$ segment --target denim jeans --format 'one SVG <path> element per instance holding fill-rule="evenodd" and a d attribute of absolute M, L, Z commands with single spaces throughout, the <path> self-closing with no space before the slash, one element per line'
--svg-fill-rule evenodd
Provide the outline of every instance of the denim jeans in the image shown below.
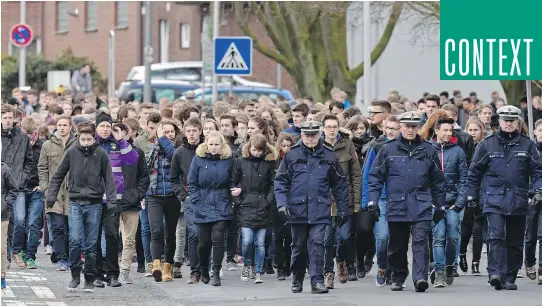
<path fill-rule="evenodd" d="M 28 235 L 26 255 L 27 257 L 35 260 L 35 256 L 40 242 L 40 235 L 42 223 L 43 205 L 43 191 L 33 191 L 31 192 L 27 192 L 27 200 L 29 204 L 28 217 Z"/>
<path fill-rule="evenodd" d="M 252 229 L 254 228 L 240 227 L 241 232 L 242 242 L 241 248 L 245 267 L 251 266 L 253 256 L 255 260 L 256 273 L 264 273 L 263 265 L 265 258 L 265 244 L 266 228 L 260 228 Z"/>
<path fill-rule="evenodd" d="M 542 208 L 539 204 L 538 206 L 529 206 L 529 210 L 526 221 L 525 246 L 525 264 L 527 267 L 536 266 L 536 254 L 537 242 L 539 242 L 539 247 L 538 251 L 539 259 L 539 267 L 542 268 Z"/>
<path fill-rule="evenodd" d="M 148 218 L 147 209 L 145 208 L 140 211 L 140 216 L 141 234 L 142 244 L 144 252 L 145 261 L 148 263 L 152 262 L 152 258 L 150 248 L 150 227 Z"/>
<path fill-rule="evenodd" d="M 53 248 L 55 254 L 58 261 L 64 260 L 67 261 L 67 255 L 69 248 L 69 241 L 67 233 L 68 233 L 68 216 L 63 215 L 50 212 L 46 214 L 46 218 L 50 231 L 50 243 Z"/>
<path fill-rule="evenodd" d="M 433 253 L 436 271 L 444 271 L 445 266 L 454 265 L 457 254 L 461 223 L 460 213 L 455 212 L 451 210 L 447 210 L 444 219 L 443 219 L 437 223 L 432 222 L 433 230 Z"/>
<path fill-rule="evenodd" d="M 93 281 L 96 273 L 96 263 L 97 243 L 102 213 L 102 203 L 88 204 L 81 204 L 77 202 L 70 202 L 68 211 L 69 231 L 69 266 L 72 271 L 81 271 L 82 266 L 81 255 L 83 251 L 85 258 L 84 270 L 85 280 Z"/>
<path fill-rule="evenodd" d="M 11 221 L 13 226 L 12 230 L 11 249 L 11 254 L 16 254 L 23 250 L 23 246 L 25 237 L 26 229 L 26 196 L 25 192 L 18 192 L 17 197 L 12 207 Z"/>
<path fill-rule="evenodd" d="M 348 249 L 350 241 L 351 227 L 352 217 L 349 217 L 348 221 L 344 225 L 340 227 L 336 224 L 332 225 L 328 225 L 328 229 L 325 231 L 324 239 L 325 247 L 325 253 L 324 258 L 325 262 L 324 273 L 329 272 L 334 272 L 334 267 L 333 258 L 336 258 L 337 262 L 344 261 L 348 254 Z"/>
<path fill-rule="evenodd" d="M 377 265 L 379 269 L 386 269 L 388 266 L 388 258 L 387 254 L 388 248 L 389 232 L 388 223 L 386 218 L 387 200 L 379 200 L 380 214 L 379 220 L 375 224 L 374 229 L 376 244 L 376 249 Z"/>

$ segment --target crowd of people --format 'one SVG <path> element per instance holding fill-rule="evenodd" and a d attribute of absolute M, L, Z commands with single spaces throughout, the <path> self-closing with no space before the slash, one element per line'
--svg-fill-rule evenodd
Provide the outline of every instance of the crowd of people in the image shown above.
<path fill-rule="evenodd" d="M 79 287 L 83 273 L 84 291 L 92 292 L 95 287 L 118 287 L 132 283 L 132 261 L 137 261 L 137 272 L 162 283 L 182 278 L 182 265 L 191 267 L 187 283 L 221 285 L 224 258 L 227 271 L 239 271 L 240 281 L 263 283 L 262 274 L 275 274 L 278 282 L 292 277 L 292 293 L 302 292 L 306 272 L 310 275 L 311 293 L 326 293 L 335 287 L 335 277 L 341 284 L 366 277 L 376 260 L 376 284 L 401 292 L 410 273 L 417 292 L 427 291 L 430 281 L 435 288 L 448 287 L 461 272 L 480 275 L 483 246 L 488 245 L 488 282 L 496 289 L 514 290 L 524 262 L 526 275 L 542 285 L 542 261 L 536 264 L 537 242 L 542 243 L 542 166 L 539 151 L 542 147 L 542 119 L 535 122 L 536 143 L 527 138 L 523 110 L 505 104 L 494 92 L 491 103 L 482 103 L 474 92 L 464 99 L 459 91 L 425 95 L 415 103 L 392 91 L 387 100 L 372 101 L 367 117 L 347 100 L 345 92 L 334 88 L 327 102 L 315 102 L 310 96 L 296 101 L 274 101 L 263 95 L 256 101 L 231 98 L 204 107 L 189 94 L 185 100 L 160 99 L 157 104 L 122 101 L 81 91 L 44 92 L 13 90 L 13 95 L 2 107 L 2 289 L 6 286 L 5 274 L 8 267 L 37 269 L 36 254 L 41 242 L 58 271 L 71 271 L 70 291 Z M 408 244 L 412 242 L 412 269 L 408 271 Z M 472 237 L 472 259 L 465 256 Z"/>

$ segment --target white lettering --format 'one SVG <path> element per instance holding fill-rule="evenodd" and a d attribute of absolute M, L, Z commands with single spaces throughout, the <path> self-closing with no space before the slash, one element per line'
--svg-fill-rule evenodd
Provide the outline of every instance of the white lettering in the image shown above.
<path fill-rule="evenodd" d="M 469 75 L 469 52 L 470 54 L 469 41 L 466 39 L 461 39 L 459 43 L 459 69 L 460 75 L 465 76 Z M 466 58 L 465 59 L 465 65 L 463 65 L 463 54 Z"/>
<path fill-rule="evenodd" d="M 493 76 L 493 45 L 496 41 L 496 39 L 486 39 L 486 40 L 489 44 L 489 75 L 492 76 Z"/>
<path fill-rule="evenodd" d="M 530 43 L 533 42 L 533 39 L 523 39 L 523 42 L 526 43 L 526 68 L 527 70 L 526 75 L 529 76 L 530 76 Z"/>
<path fill-rule="evenodd" d="M 519 64 L 518 55 L 520 47 L 521 41 L 520 39 L 517 39 L 517 46 L 516 45 L 516 40 L 511 40 L 512 49 L 513 53 L 513 59 L 511 67 L 510 74 L 511 76 L 514 75 L 514 70 L 517 70 L 517 76 L 521 76 L 521 73 Z"/>
<path fill-rule="evenodd" d="M 452 63 L 450 66 L 449 61 L 449 48 L 450 50 L 455 52 L 455 41 L 452 39 L 447 39 L 445 43 L 445 67 L 446 75 L 451 76 L 453 76 L 455 73 L 455 64 Z M 451 71 L 449 68 L 451 65 Z M 448 46 L 451 45 L 451 47 Z"/>
<path fill-rule="evenodd" d="M 479 40 L 474 40 L 473 51 L 474 54 L 473 59 L 473 73 L 476 77 L 478 70 L 478 75 L 481 76 L 483 75 L 483 40 L 481 39 Z"/>
<path fill-rule="evenodd" d="M 501 76 L 505 76 L 509 75 L 507 73 L 503 71 L 503 60 L 504 60 L 508 57 L 505 55 L 503 55 L 503 43 L 505 43 L 509 40 L 507 39 L 499 39 L 499 75 Z"/>

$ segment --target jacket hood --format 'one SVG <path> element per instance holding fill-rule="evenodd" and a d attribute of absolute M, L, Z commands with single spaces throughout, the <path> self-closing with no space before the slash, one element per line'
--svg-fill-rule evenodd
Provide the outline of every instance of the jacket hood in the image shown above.
<path fill-rule="evenodd" d="M 229 145 L 225 142 L 222 145 L 220 156 L 220 159 L 228 159 L 232 157 L 232 151 Z M 196 150 L 196 155 L 200 157 L 201 158 L 206 158 L 208 151 L 206 143 L 201 143 Z"/>
<path fill-rule="evenodd" d="M 266 154 L 265 159 L 265 161 L 274 161 L 278 160 L 278 154 L 277 149 L 268 143 L 266 145 L 267 149 L 264 153 Z M 242 152 L 242 157 L 245 158 L 249 158 L 250 156 L 250 143 L 246 143 L 248 144 L 243 145 Z"/>

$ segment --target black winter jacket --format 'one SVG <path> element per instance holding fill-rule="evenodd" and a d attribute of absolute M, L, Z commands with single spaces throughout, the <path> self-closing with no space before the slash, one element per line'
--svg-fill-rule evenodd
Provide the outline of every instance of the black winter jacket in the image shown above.
<path fill-rule="evenodd" d="M 237 215 L 237 220 L 240 227 L 257 228 L 267 227 L 272 224 L 273 217 L 276 209 L 274 193 L 274 179 L 278 165 L 278 155 L 276 149 L 268 143 L 266 151 L 258 159 L 250 154 L 250 142 L 242 146 L 242 154 L 234 160 L 231 179 L 231 187 L 238 187 L 242 189 L 240 196 L 233 198 L 236 207 Z"/>
<path fill-rule="evenodd" d="M 186 198 L 188 196 L 187 181 L 188 174 L 192 160 L 196 153 L 196 150 L 199 144 L 203 143 L 203 136 L 201 136 L 200 141 L 197 145 L 193 145 L 189 144 L 186 138 L 187 137 L 183 138 L 183 144 L 177 149 L 175 151 L 172 158 L 172 162 L 170 172 L 170 180 L 175 194 L 178 198 L 182 203 Z"/>
<path fill-rule="evenodd" d="M 9 221 L 10 216 L 13 205 L 17 197 L 18 189 L 18 183 L 15 178 L 10 167 L 6 163 L 2 162 L 1 165 L 1 177 L 2 175 L 1 184 L 1 221 Z"/>
<path fill-rule="evenodd" d="M 37 166 L 38 164 L 42 146 L 44 142 L 40 139 L 38 138 L 31 147 L 32 157 L 31 169 L 30 176 L 26 185 L 26 186 L 28 190 L 32 190 L 37 186 L 39 186 L 39 179 Z"/>
<path fill-rule="evenodd" d="M 11 167 L 11 169 L 15 178 L 19 184 L 20 191 L 24 190 L 30 176 L 32 167 L 32 152 L 30 146 L 30 138 L 17 127 L 15 127 L 10 129 L 2 130 L 1 134 L 2 146 L 2 153 L 1 160 Z"/>

